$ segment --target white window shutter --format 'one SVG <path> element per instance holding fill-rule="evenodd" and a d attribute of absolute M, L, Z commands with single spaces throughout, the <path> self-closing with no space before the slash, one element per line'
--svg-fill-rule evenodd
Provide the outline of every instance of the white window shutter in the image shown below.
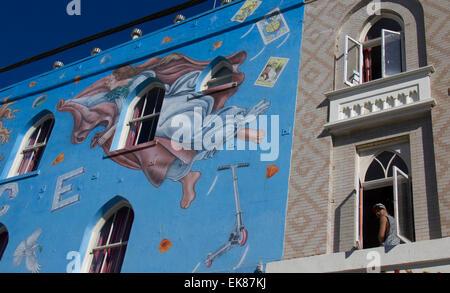
<path fill-rule="evenodd" d="M 412 200 L 411 187 L 410 183 L 409 176 L 395 166 L 393 166 L 394 184 L 394 214 L 397 231 L 397 235 L 403 242 L 408 243 L 414 241 L 414 233 L 413 204 Z"/>
<path fill-rule="evenodd" d="M 403 58 L 402 37 L 402 33 L 383 29 L 382 32 L 382 77 L 385 77 L 400 73 L 403 71 Z"/>
<path fill-rule="evenodd" d="M 344 67 L 344 83 L 350 86 L 353 86 L 362 83 L 363 56 L 363 45 L 349 36 L 347 34 L 345 37 Z"/>

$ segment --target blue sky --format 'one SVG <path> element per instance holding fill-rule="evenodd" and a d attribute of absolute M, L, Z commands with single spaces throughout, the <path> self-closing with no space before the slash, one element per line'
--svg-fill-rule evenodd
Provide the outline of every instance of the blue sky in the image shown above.
<path fill-rule="evenodd" d="M 89 36 L 126 23 L 164 9 L 186 2 L 188 0 L 166 0 L 162 1 L 134 0 L 121 1 L 117 0 L 80 0 L 81 6 L 81 16 L 70 16 L 66 13 L 66 9 L 71 0 L 56 0 L 21 1 L 5 0 L 0 3 L 0 68 L 23 60 Z M 115 34 L 86 44 L 4 73 L 0 73 L 0 89 L 50 70 L 55 60 L 59 60 L 67 64 L 83 58 L 89 55 L 92 48 L 97 47 L 104 49 L 110 48 L 130 40 L 130 29 Z M 180 12 L 186 16 L 190 17 L 211 9 L 220 5 L 220 0 L 209 0 L 189 9 Z M 173 23 L 175 14 L 158 20 L 139 25 L 145 34 Z"/>

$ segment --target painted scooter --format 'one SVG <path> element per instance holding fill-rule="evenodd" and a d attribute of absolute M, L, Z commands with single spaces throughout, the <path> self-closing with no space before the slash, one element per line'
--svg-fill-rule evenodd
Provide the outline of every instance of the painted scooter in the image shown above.
<path fill-rule="evenodd" d="M 236 220 L 235 225 L 229 237 L 228 241 L 217 250 L 213 253 L 209 253 L 205 261 L 205 265 L 207 268 L 211 267 L 213 261 L 217 258 L 231 249 L 236 246 L 244 246 L 247 241 L 248 235 L 248 231 L 245 229 L 242 218 L 242 212 L 240 208 L 239 192 L 238 191 L 236 169 L 243 167 L 247 167 L 251 164 L 247 163 L 242 163 L 240 164 L 228 165 L 219 167 L 218 170 L 219 171 L 230 169 L 232 170 L 234 192 L 236 211 Z"/>

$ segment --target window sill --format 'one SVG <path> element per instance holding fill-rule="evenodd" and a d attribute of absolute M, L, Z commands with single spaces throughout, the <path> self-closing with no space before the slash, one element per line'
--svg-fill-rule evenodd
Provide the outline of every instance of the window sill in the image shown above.
<path fill-rule="evenodd" d="M 40 174 L 40 170 L 38 168 L 38 170 L 30 172 L 25 174 L 19 175 L 12 177 L 0 180 L 0 185 L 13 182 L 18 181 L 29 178 L 37 176 Z"/>
<path fill-rule="evenodd" d="M 134 146 L 121 149 L 112 151 L 108 154 L 104 156 L 103 155 L 103 159 L 106 159 L 135 152 L 138 151 L 155 146 L 159 143 L 155 140 L 152 141 Z"/>

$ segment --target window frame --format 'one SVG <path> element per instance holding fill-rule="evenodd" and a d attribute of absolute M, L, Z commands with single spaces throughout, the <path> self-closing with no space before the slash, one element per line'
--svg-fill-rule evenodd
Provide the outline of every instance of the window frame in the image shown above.
<path fill-rule="evenodd" d="M 213 60 L 210 63 L 201 74 L 199 78 L 199 81 L 196 88 L 196 92 L 202 92 L 205 94 L 207 94 L 232 88 L 237 86 L 237 82 L 233 82 L 232 78 L 233 76 L 233 66 L 230 61 L 226 58 L 222 56 L 218 56 Z M 216 78 L 212 77 L 218 72 L 225 67 L 230 70 L 229 74 Z M 225 79 L 229 79 L 232 81 L 210 87 L 209 84 Z"/>
<path fill-rule="evenodd" d="M 21 142 L 13 162 L 9 170 L 7 177 L 8 178 L 25 175 L 33 172 L 38 170 L 41 161 L 43 157 L 54 127 L 55 125 L 55 119 L 53 113 L 48 113 L 42 117 L 36 122 L 32 124 L 30 128 L 26 131 L 21 140 Z M 24 159 L 24 155 L 26 152 L 35 150 L 43 147 L 43 153 L 37 164 L 34 168 L 36 170 L 26 171 L 23 173 L 19 173 L 20 168 Z M 43 142 L 37 143 L 40 137 L 40 131 L 42 130 L 42 126 L 49 120 L 52 121 L 47 134 Z M 32 146 L 28 146 L 31 137 L 38 128 L 39 132 L 36 138 L 36 143 Z M 36 159 L 32 158 L 29 162 L 27 168 L 24 170 L 28 170 L 30 162 L 34 161 Z"/>
<path fill-rule="evenodd" d="M 387 75 L 386 72 L 386 33 L 395 34 L 399 35 L 400 41 L 401 66 L 401 70 L 400 73 L 405 72 L 405 60 L 404 39 L 404 34 L 403 30 L 399 32 L 386 29 L 382 29 L 381 42 L 381 54 L 382 78 L 388 77 L 393 75 Z"/>
<path fill-rule="evenodd" d="M 353 237 L 354 243 L 354 249 L 370 249 L 364 247 L 364 213 L 367 212 L 364 208 L 365 204 L 363 195 L 372 190 L 390 186 L 392 189 L 392 196 L 394 217 L 396 221 L 397 235 L 404 243 L 415 242 L 415 230 L 413 193 L 412 186 L 412 169 L 410 165 L 410 141 L 406 136 L 392 138 L 388 140 L 377 141 L 362 145 L 356 147 L 357 153 L 354 186 L 354 203 L 353 207 L 354 213 L 353 221 L 354 225 Z M 397 178 L 395 174 L 400 173 L 408 179 L 409 188 L 410 208 L 409 215 L 412 219 L 411 228 L 413 237 L 412 241 L 400 234 L 400 230 L 398 198 L 395 194 L 397 188 L 396 185 Z M 366 174 L 375 160 L 382 166 L 385 177 L 383 178 L 365 181 Z M 392 155 L 386 165 L 382 164 L 378 158 L 383 152 L 390 152 Z M 406 173 L 393 164 L 396 158 L 401 159 L 405 165 L 408 173 Z M 392 171 L 392 175 L 388 176 L 390 168 Z"/>
<path fill-rule="evenodd" d="M 381 46 L 381 68 L 382 66 L 381 79 L 393 75 L 386 75 L 385 70 L 385 51 L 384 42 L 385 44 L 384 32 L 398 33 L 400 36 L 401 58 L 401 72 L 406 72 L 406 61 L 405 38 L 405 31 L 403 19 L 395 15 L 387 13 L 388 14 L 383 14 L 376 17 L 367 22 L 360 34 L 359 41 L 353 38 L 348 34 L 345 35 L 344 53 L 344 73 L 343 78 L 344 84 L 351 87 L 360 84 L 369 82 L 375 80 L 363 81 L 364 68 L 364 50 L 370 48 Z M 360 45 L 360 65 L 361 67 L 359 71 L 360 79 L 360 83 L 354 84 L 347 80 L 348 66 L 348 40 Z M 394 31 L 386 29 L 382 29 L 382 34 L 378 38 L 366 41 L 364 39 L 370 30 L 376 23 L 383 19 L 391 19 L 398 23 L 401 28 L 401 31 Z"/>
<path fill-rule="evenodd" d="M 410 175 L 405 174 L 403 171 L 395 166 L 393 166 L 393 181 L 394 203 L 395 218 L 396 232 L 397 230 L 396 236 L 406 243 L 410 243 L 415 241 L 415 237 L 414 216 L 414 204 L 412 199 L 411 182 Z M 406 236 L 402 234 L 400 223 L 399 202 L 399 176 L 403 176 L 407 181 L 407 188 L 409 204 L 411 206 L 411 210 L 408 211 L 410 217 L 412 221 L 410 224 L 411 234 L 412 232 L 410 239 Z"/>
<path fill-rule="evenodd" d="M 90 233 L 89 242 L 87 248 L 85 252 L 85 256 L 80 272 L 86 273 L 90 273 L 91 268 L 94 260 L 94 253 L 99 250 L 124 246 L 128 247 L 128 241 L 122 241 L 117 243 L 109 244 L 101 246 L 97 246 L 97 245 L 101 231 L 105 224 L 108 222 L 111 217 L 115 217 L 120 210 L 125 207 L 129 209 L 133 214 L 133 219 L 130 226 L 130 236 L 134 220 L 134 211 L 130 203 L 125 200 L 121 200 L 105 211 L 97 221 Z M 104 267 L 107 254 L 105 254 L 100 272 L 101 274 Z M 110 227 L 107 243 L 109 242 L 113 229 L 114 228 Z M 124 255 L 125 259 L 126 252 L 125 250 Z M 127 220 L 129 215 L 127 214 Z"/>
<path fill-rule="evenodd" d="M 128 138 L 131 131 L 131 124 L 133 123 L 140 122 L 157 117 L 154 131 L 156 131 L 158 124 L 159 118 L 164 101 L 163 100 L 161 104 L 161 108 L 159 111 L 155 112 L 157 109 L 157 105 L 155 102 L 155 107 L 153 113 L 142 117 L 137 118 L 133 118 L 134 114 L 135 108 L 143 98 L 146 98 L 145 104 L 148 101 L 149 97 L 147 96 L 149 92 L 158 87 L 162 92 L 163 97 L 161 98 L 164 100 L 165 92 L 166 90 L 165 85 L 158 81 L 153 81 L 142 89 L 138 93 L 128 105 L 126 111 L 124 119 L 122 123 L 122 127 L 119 138 L 118 146 L 117 150 L 133 148 L 145 143 L 138 144 L 137 142 L 139 138 L 140 132 L 135 139 L 134 145 L 130 146 L 127 145 Z M 151 140 L 154 141 L 155 137 Z M 142 107 L 145 108 L 145 105 Z"/>
<path fill-rule="evenodd" d="M 349 43 L 350 41 L 356 44 L 359 48 L 358 53 L 359 57 L 358 72 L 353 72 L 359 74 L 359 79 L 356 84 L 362 84 L 363 62 L 363 44 L 357 41 L 348 35 L 345 35 L 344 58 L 344 84 L 348 85 L 349 86 L 355 86 L 355 84 L 348 80 L 347 81 L 348 73 L 348 63 L 349 53 L 348 55 L 349 49 Z"/>

